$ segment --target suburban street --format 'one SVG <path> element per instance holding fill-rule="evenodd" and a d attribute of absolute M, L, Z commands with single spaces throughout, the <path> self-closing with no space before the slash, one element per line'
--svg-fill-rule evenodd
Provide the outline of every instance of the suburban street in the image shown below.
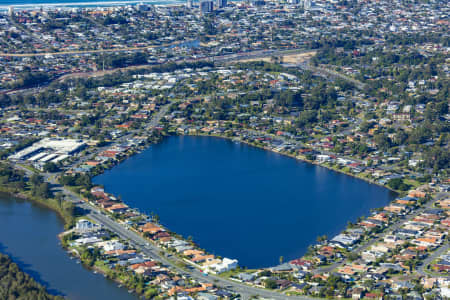
<path fill-rule="evenodd" d="M 330 1 L 326 0 L 268 1 L 187 0 L 164 3 L 132 0 L 77 3 L 68 1 L 5 0 L 0 9 L 0 190 L 19 200 L 12 212 L 7 198 L 1 243 L 18 245 L 13 251 L 0 253 L 13 263 L 17 256 L 37 270 L 18 267 L 17 271 L 0 262 L 0 269 L 8 269 L 10 274 L 0 278 L 0 298 L 54 299 L 49 295 L 88 300 L 178 299 L 183 300 L 256 299 L 427 299 L 450 299 L 450 194 L 449 73 L 448 1 Z M 52 210 L 49 217 L 40 212 L 34 217 L 34 206 Z M 50 236 L 51 250 L 42 242 Z M 20 280 L 28 274 L 31 282 Z"/>
<path fill-rule="evenodd" d="M 423 207 L 418 209 L 411 214 L 407 215 L 406 217 L 399 220 L 385 229 L 383 233 L 379 234 L 377 238 L 373 239 L 366 243 L 358 247 L 351 251 L 355 253 L 360 253 L 364 251 L 376 243 L 382 241 L 387 234 L 392 232 L 400 228 L 404 223 L 409 221 L 413 219 L 418 215 L 428 209 L 432 208 L 434 203 L 439 200 L 449 196 L 449 193 L 438 193 L 435 198 L 428 202 Z M 341 266 L 344 262 L 339 262 L 326 267 L 316 269 L 316 273 L 324 272 L 328 272 L 332 270 Z M 441 247 L 441 249 L 445 247 Z"/>
<path fill-rule="evenodd" d="M 417 267 L 417 271 L 420 275 L 424 276 L 428 276 L 427 275 L 425 271 L 428 266 L 433 260 L 437 258 L 441 255 L 447 252 L 450 248 L 450 246 L 448 242 L 446 243 L 445 243 L 440 247 L 429 255 L 426 259 L 423 260 L 421 265 Z"/>
<path fill-rule="evenodd" d="M 272 299 L 287 299 L 310 300 L 315 298 L 304 296 L 287 296 L 280 293 L 247 285 L 212 274 L 206 275 L 195 268 L 181 268 L 175 263 L 180 262 L 184 264 L 186 263 L 179 258 L 172 255 L 164 249 L 145 239 L 135 232 L 116 222 L 104 214 L 97 208 L 83 201 L 78 195 L 57 183 L 54 176 L 45 175 L 45 179 L 52 184 L 52 192 L 62 192 L 65 196 L 66 200 L 74 202 L 76 206 L 85 211 L 85 215 L 113 232 L 117 234 L 150 258 L 161 262 L 163 266 L 175 269 L 182 274 L 189 276 L 201 282 L 211 283 L 222 288 L 241 294 L 244 300 L 256 295 L 262 297 Z M 378 237 L 353 250 L 358 253 L 365 250 L 382 239 L 387 233 L 397 229 L 404 223 L 412 219 L 423 211 L 432 207 L 435 202 L 445 197 L 448 197 L 448 193 L 438 193 L 433 200 L 428 202 L 425 206 L 417 210 L 413 213 L 393 224 Z M 449 249 L 449 245 L 447 244 L 441 247 L 426 259 L 422 265 L 418 267 L 418 271 L 421 275 L 425 275 L 424 268 L 434 259 Z M 324 272 L 330 272 L 344 263 L 340 262 L 326 267 L 317 269 L 317 271 Z M 18 166 L 21 169 L 25 171 L 29 175 L 33 174 L 28 169 Z"/>
<path fill-rule="evenodd" d="M 164 249 L 159 247 L 145 239 L 136 233 L 126 228 L 122 225 L 116 222 L 104 214 L 97 208 L 83 201 L 81 197 L 72 191 L 59 184 L 56 179 L 57 174 L 43 173 L 44 179 L 51 184 L 51 189 L 53 193 L 62 193 L 65 200 L 73 202 L 77 207 L 85 212 L 86 216 L 90 218 L 121 237 L 150 258 L 160 262 L 165 266 L 176 270 L 181 274 L 187 275 L 201 282 L 207 282 L 231 291 L 240 294 L 244 300 L 254 296 L 258 296 L 270 299 L 287 299 L 310 300 L 315 298 L 304 296 L 287 296 L 280 293 L 247 285 L 215 275 L 211 274 L 206 275 L 195 268 L 191 268 L 183 269 L 176 265 L 176 262 L 186 263 L 178 257 L 172 255 Z M 161 109 L 154 117 L 149 127 L 157 125 L 159 121 L 165 114 L 172 103 L 164 105 Z M 101 151 L 102 147 L 99 150 L 85 157 L 79 159 L 77 163 L 84 161 Z M 29 177 L 33 174 L 30 170 L 17 164 L 17 168 L 23 170 Z M 126 136 L 121 137 L 121 140 L 126 139 L 131 133 Z M 166 257 L 172 256 L 170 260 Z"/>
<path fill-rule="evenodd" d="M 206 275 L 195 268 L 181 268 L 175 263 L 179 262 L 186 264 L 185 262 L 176 256 L 174 256 L 166 250 L 155 245 L 142 237 L 135 232 L 126 228 L 101 212 L 96 208 L 80 199 L 78 195 L 67 189 L 60 186 L 56 186 L 57 189 L 63 192 L 67 200 L 74 202 L 76 206 L 85 211 L 86 216 L 100 224 L 105 228 L 115 233 L 125 240 L 129 241 L 132 246 L 135 247 L 150 258 L 161 262 L 163 266 L 175 269 L 180 273 L 191 277 L 201 282 L 207 282 L 239 294 L 245 299 L 247 299 L 252 296 L 258 296 L 270 299 L 285 299 L 312 300 L 312 297 L 300 296 L 287 296 L 277 292 L 251 286 L 211 274 Z"/>

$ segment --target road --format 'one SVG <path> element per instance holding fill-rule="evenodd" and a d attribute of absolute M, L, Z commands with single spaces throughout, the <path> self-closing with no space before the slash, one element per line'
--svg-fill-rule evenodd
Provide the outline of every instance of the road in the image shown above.
<path fill-rule="evenodd" d="M 154 48 L 161 48 L 177 46 L 178 45 L 189 42 L 190 41 L 179 41 L 174 43 L 159 45 L 150 45 L 142 47 L 126 47 L 120 48 L 102 49 L 80 50 L 53 52 L 26 53 L 10 53 L 0 52 L 0 57 L 31 57 L 52 56 L 61 56 L 76 55 L 91 54 L 95 54 L 115 52 L 124 52 L 143 51 Z"/>
<path fill-rule="evenodd" d="M 161 64 L 149 64 L 125 67 L 99 71 L 76 73 L 62 73 L 46 83 L 42 83 L 37 87 L 29 87 L 20 89 L 8 90 L 0 90 L 0 94 L 10 94 L 8 95 L 21 94 L 26 95 L 39 93 L 46 89 L 52 82 L 59 81 L 63 81 L 71 79 L 79 78 L 100 77 L 120 71 L 143 69 L 150 69 L 156 67 L 165 65 L 170 62 L 175 63 L 192 63 L 204 61 L 218 63 L 230 63 L 248 59 L 269 57 L 274 55 L 278 56 L 307 53 L 312 52 L 311 50 L 290 49 L 292 50 L 282 50 L 278 51 L 272 50 L 259 50 L 251 52 L 214 56 L 207 56 L 198 58 L 182 59 L 172 61 L 168 61 Z M 21 57 L 52 55 L 76 55 L 92 53 L 96 53 L 128 51 L 143 51 L 150 47 L 132 47 L 134 48 L 111 49 L 103 49 L 83 51 L 58 52 L 44 53 L 25 53 L 21 54 L 7 53 L 0 53 L 0 57 L 4 56 Z M 176 43 L 160 46 L 157 47 L 170 47 L 178 44 L 181 42 L 176 42 Z"/>
<path fill-rule="evenodd" d="M 144 254 L 153 259 L 159 261 L 165 266 L 175 270 L 179 273 L 188 276 L 201 282 L 207 282 L 242 295 L 244 299 L 255 295 L 266 298 L 275 299 L 287 299 L 310 300 L 314 298 L 308 297 L 292 297 L 284 295 L 280 293 L 250 286 L 221 277 L 211 274 L 206 276 L 195 268 L 186 270 L 181 268 L 176 265 L 177 262 L 181 262 L 185 265 L 185 262 L 173 255 L 169 261 L 166 256 L 170 254 L 164 249 L 160 248 L 153 243 L 145 244 L 149 242 L 134 232 L 125 228 L 108 217 L 97 212 L 86 204 L 82 204 L 84 209 L 90 209 L 89 217 L 110 230 L 116 233 L 122 238 L 131 241 L 132 245 L 142 251 Z"/>
<path fill-rule="evenodd" d="M 170 254 L 164 249 L 148 241 L 135 232 L 120 224 L 104 214 L 97 208 L 83 201 L 80 196 L 57 183 L 55 174 L 43 173 L 44 177 L 52 186 L 52 192 L 60 192 L 65 196 L 65 200 L 74 202 L 76 206 L 82 209 L 86 212 L 87 216 L 131 243 L 135 247 L 150 258 L 159 261 L 165 266 L 177 271 L 181 274 L 191 277 L 201 282 L 207 282 L 241 295 L 245 299 L 256 295 L 264 298 L 275 299 L 287 299 L 310 300 L 315 298 L 304 296 L 287 296 L 281 293 L 251 286 L 211 274 L 206 276 L 197 269 L 193 268 L 184 269 L 177 266 L 177 262 L 186 263 L 175 255 L 168 259 Z M 423 207 L 392 225 L 376 239 L 374 239 L 358 248 L 353 251 L 361 252 L 380 240 L 389 232 L 398 228 L 405 222 L 410 220 L 423 211 L 431 207 L 435 201 L 448 196 L 448 193 L 438 193 L 433 201 L 429 202 Z M 172 102 L 163 106 L 153 117 L 149 124 L 148 128 L 156 126 L 174 102 Z M 321 272 L 331 271 L 343 263 L 335 263 L 337 264 L 320 269 Z M 32 171 L 20 166 L 16 166 L 31 176 Z M 133 132 L 119 138 L 124 141 L 132 136 Z M 430 262 L 435 256 L 440 255 L 441 251 L 446 251 L 441 249 L 431 257 L 428 258 Z M 103 147 L 87 156 L 91 157 L 103 149 Z M 82 157 L 77 163 L 84 161 L 88 158 Z"/>
<path fill-rule="evenodd" d="M 312 300 L 315 298 L 304 296 L 287 296 L 281 293 L 251 286 L 228 279 L 211 274 L 206 276 L 196 268 L 190 268 L 184 269 L 177 266 L 177 262 L 186 263 L 176 256 L 171 256 L 170 261 L 167 257 L 172 254 L 168 251 L 145 239 L 135 232 L 125 227 L 101 212 L 98 208 L 87 203 L 78 195 L 65 187 L 60 185 L 56 180 L 57 174 L 43 173 L 44 180 L 50 183 L 52 192 L 57 193 L 63 193 L 65 201 L 70 201 L 85 212 L 88 217 L 115 233 L 122 238 L 130 242 L 130 244 L 150 258 L 160 262 L 166 267 L 176 271 L 181 274 L 188 276 L 201 282 L 211 283 L 217 286 L 241 295 L 243 299 L 248 299 L 253 296 L 258 296 L 269 299 L 285 299 Z M 161 118 L 166 114 L 172 102 L 161 107 L 160 111 L 154 116 L 150 126 L 156 126 Z M 29 177 L 34 173 L 26 168 L 16 164 L 16 168 L 23 170 Z M 78 163 L 85 160 L 83 157 Z M 95 155 L 98 151 L 88 156 Z"/>
<path fill-rule="evenodd" d="M 264 298 L 273 299 L 280 299 L 312 300 L 315 298 L 304 296 L 288 296 L 277 292 L 251 286 L 211 274 L 206 276 L 196 268 L 189 268 L 187 269 L 181 268 L 176 264 L 181 262 L 185 266 L 186 262 L 168 252 L 168 251 L 145 239 L 135 232 L 125 227 L 101 212 L 99 209 L 83 201 L 78 195 L 62 186 L 54 184 L 52 180 L 53 189 L 62 192 L 65 196 L 65 200 L 75 202 L 76 206 L 86 212 L 86 216 L 90 218 L 116 234 L 123 239 L 129 241 L 132 246 L 139 250 L 151 259 L 161 262 L 163 266 L 177 271 L 177 273 L 193 278 L 200 282 L 210 283 L 227 290 L 240 294 L 245 300 L 256 295 Z"/>
<path fill-rule="evenodd" d="M 347 81 L 351 83 L 357 88 L 360 90 L 362 90 L 366 89 L 367 85 L 358 80 L 355 79 L 346 75 L 344 75 L 336 71 L 322 67 L 315 67 L 308 64 L 305 64 L 305 69 L 308 69 L 312 71 L 317 74 L 321 75 L 323 77 L 332 77 L 341 79 Z"/>
<path fill-rule="evenodd" d="M 423 276 L 427 276 L 428 275 L 425 271 L 428 265 L 434 260 L 443 254 L 447 252 L 450 248 L 450 246 L 448 242 L 446 241 L 444 244 L 432 253 L 427 258 L 423 260 L 421 265 L 417 267 L 416 271 L 421 275 Z"/>
<path fill-rule="evenodd" d="M 432 208 L 434 203 L 439 200 L 449 196 L 449 193 L 437 193 L 434 199 L 428 202 L 422 207 L 391 225 L 382 233 L 377 236 L 379 237 L 372 239 L 368 242 L 351 251 L 355 253 L 360 253 L 366 250 L 371 246 L 380 241 L 389 233 L 389 234 L 394 231 L 398 229 L 406 222 L 411 220 L 426 210 Z M 345 262 L 340 262 L 332 265 L 317 269 L 316 271 L 317 273 L 324 272 L 329 272 L 334 269 L 341 266 Z"/>
<path fill-rule="evenodd" d="M 150 258 L 161 262 L 164 266 L 176 271 L 183 275 L 188 276 L 201 282 L 211 283 L 217 286 L 241 295 L 244 300 L 256 295 L 264 298 L 273 299 L 287 299 L 312 300 L 315 298 L 304 296 L 287 296 L 277 292 L 251 286 L 211 274 L 206 276 L 198 270 L 194 268 L 183 269 L 178 266 L 176 262 L 186 263 L 175 255 L 168 259 L 170 253 L 145 239 L 135 232 L 118 223 L 104 214 L 97 208 L 85 202 L 76 194 L 55 182 L 55 176 L 49 176 L 46 174 L 45 178 L 51 183 L 54 191 L 62 192 L 65 196 L 66 200 L 74 202 L 77 206 L 85 211 L 87 216 L 126 240 L 132 245 Z M 431 208 L 434 202 L 448 196 L 448 193 L 438 193 L 434 199 L 426 204 L 423 208 L 419 209 L 412 214 L 394 224 L 389 227 L 389 232 L 400 227 L 404 222 L 408 221 L 426 209 Z M 420 274 L 424 274 L 423 269 L 428 263 L 448 249 L 448 245 L 441 248 L 437 251 L 425 261 L 422 268 L 418 270 Z M 388 231 L 386 231 L 378 238 L 373 240 L 354 250 L 359 252 L 364 250 L 380 240 L 386 235 Z M 339 263 L 328 267 L 330 271 L 342 264 Z M 30 175 L 32 172 L 22 167 L 20 168 L 24 170 Z M 321 272 L 327 271 L 324 267 Z"/>

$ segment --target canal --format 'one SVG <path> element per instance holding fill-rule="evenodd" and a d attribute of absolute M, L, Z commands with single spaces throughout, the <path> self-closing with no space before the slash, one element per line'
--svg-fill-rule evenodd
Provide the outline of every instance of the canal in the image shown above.
<path fill-rule="evenodd" d="M 396 196 L 391 192 L 379 186 L 317 166 L 306 163 L 278 154 L 220 138 L 204 137 L 177 136 L 167 138 L 161 143 L 153 146 L 94 179 L 95 183 L 104 185 L 107 191 L 121 197 L 129 205 L 147 213 L 154 212 L 160 216 L 162 224 L 185 237 L 191 236 L 203 248 L 216 255 L 239 259 L 240 265 L 252 268 L 269 266 L 277 264 L 281 255 L 286 260 L 301 257 L 320 234 L 331 237 L 341 231 L 349 221 L 354 222 L 359 216 L 368 215 L 371 209 L 383 206 Z"/>
<path fill-rule="evenodd" d="M 100 299 L 117 300 L 136 300 L 137 298 L 125 289 L 118 287 L 116 283 L 105 278 L 99 274 L 95 274 L 84 268 L 68 255 L 60 245 L 57 235 L 64 230 L 62 220 L 52 211 L 29 202 L 0 194 L 0 252 L 7 254 L 19 265 L 21 269 L 30 275 L 37 281 L 43 285 L 53 294 L 66 296 L 71 300 L 96 300 Z"/>

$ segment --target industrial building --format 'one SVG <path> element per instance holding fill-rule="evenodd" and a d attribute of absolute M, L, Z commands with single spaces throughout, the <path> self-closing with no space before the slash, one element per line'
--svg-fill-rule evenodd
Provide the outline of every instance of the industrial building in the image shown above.
<path fill-rule="evenodd" d="M 87 144 L 81 140 L 68 139 L 54 138 L 44 138 L 30 146 L 23 149 L 10 156 L 9 155 L 9 159 L 15 161 L 29 161 L 35 163 L 43 163 L 52 162 L 56 163 L 65 159 L 84 148 Z"/>

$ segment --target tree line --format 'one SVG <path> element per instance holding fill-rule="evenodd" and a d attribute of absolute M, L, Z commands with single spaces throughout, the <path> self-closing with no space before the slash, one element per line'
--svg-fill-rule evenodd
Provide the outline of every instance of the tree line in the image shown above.
<path fill-rule="evenodd" d="M 0 253 L 0 298 L 7 300 L 19 299 L 22 300 L 63 300 L 64 298 L 60 296 L 55 296 L 48 293 L 44 287 L 35 281 L 32 277 L 20 270 L 17 264 L 12 261 L 7 255 Z"/>

